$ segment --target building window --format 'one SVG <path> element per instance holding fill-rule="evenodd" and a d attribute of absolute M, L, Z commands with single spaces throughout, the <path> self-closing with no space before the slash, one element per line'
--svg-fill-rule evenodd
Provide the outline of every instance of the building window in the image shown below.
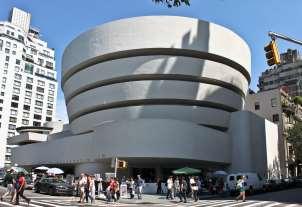
<path fill-rule="evenodd" d="M 32 90 L 32 85 L 30 84 L 26 84 L 26 89 Z"/>
<path fill-rule="evenodd" d="M 37 113 L 42 113 L 42 109 L 40 108 L 35 107 L 34 112 Z"/>
<path fill-rule="evenodd" d="M 3 96 L 6 94 L 3 92 L 1 92 L 0 95 Z"/>
<path fill-rule="evenodd" d="M 4 103 L 3 102 L 3 99 L 0 99 L 0 104 Z"/>
<path fill-rule="evenodd" d="M 6 83 L 7 79 L 6 77 L 3 77 L 2 80 L 3 83 Z"/>
<path fill-rule="evenodd" d="M 1 89 L 5 89 L 5 84 L 2 84 L 1 87 Z"/>
<path fill-rule="evenodd" d="M 24 72 L 26 73 L 33 74 L 33 65 L 31 64 L 26 63 L 25 66 Z"/>
<path fill-rule="evenodd" d="M 40 94 L 36 94 L 36 98 L 42 100 L 43 100 L 44 96 Z"/>
<path fill-rule="evenodd" d="M 55 101 L 54 100 L 54 98 L 52 97 L 48 97 L 48 101 L 51 102 Z"/>
<path fill-rule="evenodd" d="M 21 82 L 16 80 L 14 80 L 14 86 L 16 87 L 20 87 L 21 86 Z"/>
<path fill-rule="evenodd" d="M 18 103 L 14 102 L 11 102 L 11 107 L 16 108 L 18 108 Z"/>
<path fill-rule="evenodd" d="M 49 95 L 53 95 L 52 96 L 54 95 L 54 91 L 50 90 L 49 91 Z"/>
<path fill-rule="evenodd" d="M 254 105 L 255 109 L 255 110 L 259 110 L 260 108 L 260 103 L 259 102 L 255 102 L 255 107 Z"/>
<path fill-rule="evenodd" d="M 9 56 L 6 56 L 5 61 L 9 61 L 10 57 L 9 59 Z"/>
<path fill-rule="evenodd" d="M 8 54 L 9 54 L 10 50 L 7 48 L 5 48 L 5 53 Z"/>
<path fill-rule="evenodd" d="M 52 121 L 52 117 L 46 117 L 46 121 Z"/>
<path fill-rule="evenodd" d="M 276 107 L 277 105 L 277 98 L 272 98 L 271 101 L 271 105 L 272 107 Z"/>
<path fill-rule="evenodd" d="M 15 66 L 15 72 L 17 72 L 17 74 L 20 70 L 19 66 Z"/>
<path fill-rule="evenodd" d="M 47 115 L 52 115 L 52 111 L 51 110 L 47 110 Z"/>
<path fill-rule="evenodd" d="M 11 47 L 11 43 L 7 41 L 6 42 L 6 47 Z"/>
<path fill-rule="evenodd" d="M 15 95 L 12 95 L 12 100 L 19 101 L 19 96 Z"/>
<path fill-rule="evenodd" d="M 36 88 L 37 92 L 44 93 L 44 88 L 40 87 L 38 87 Z"/>
<path fill-rule="evenodd" d="M 50 83 L 49 86 L 50 89 L 55 89 L 55 85 Z"/>
<path fill-rule="evenodd" d="M 4 69 L 5 67 L 7 70 L 8 66 L 8 63 L 5 63 L 4 65 Z"/>
<path fill-rule="evenodd" d="M 47 103 L 47 108 L 52 109 L 53 108 L 53 104 L 49 103 Z"/>
<path fill-rule="evenodd" d="M 15 73 L 15 79 L 20 80 L 22 79 L 22 75 Z"/>
<path fill-rule="evenodd" d="M 16 59 L 16 64 L 19 65 L 20 65 L 20 60 L 18 59 Z"/>
<path fill-rule="evenodd" d="M 48 72 L 47 71 L 47 76 L 53 78 L 54 78 L 54 73 Z"/>
<path fill-rule="evenodd" d="M 16 55 L 16 51 L 13 50 L 12 53 L 14 55 Z"/>
<path fill-rule="evenodd" d="M 16 129 L 16 125 L 10 124 L 8 126 L 9 131 L 10 130 L 15 130 Z"/>
<path fill-rule="evenodd" d="M 17 44 L 13 44 L 13 48 L 17 48 Z"/>
<path fill-rule="evenodd" d="M 24 110 L 28 110 L 29 111 L 30 110 L 30 106 L 28 105 L 24 105 L 23 108 Z"/>
<path fill-rule="evenodd" d="M 273 122 L 278 122 L 279 120 L 279 115 L 277 114 L 273 114 Z"/>
<path fill-rule="evenodd" d="M 24 101 L 26 104 L 30 104 L 31 103 L 31 99 L 29 98 L 25 98 L 25 101 Z"/>
<path fill-rule="evenodd" d="M 25 118 L 29 118 L 30 115 L 29 112 L 23 112 L 23 117 Z"/>
<path fill-rule="evenodd" d="M 25 96 L 30 97 L 32 96 L 32 92 L 30 91 L 26 91 L 25 94 Z"/>
<path fill-rule="evenodd" d="M 33 83 L 33 78 L 27 77 L 27 82 L 29 83 Z"/>
<path fill-rule="evenodd" d="M 35 103 L 35 105 L 43 107 L 41 106 L 43 106 L 43 102 L 39 101 L 36 100 Z"/>
<path fill-rule="evenodd" d="M 3 74 L 7 74 L 8 72 L 8 70 L 4 70 L 3 73 Z"/>
<path fill-rule="evenodd" d="M 9 122 L 14 123 L 18 122 L 17 121 L 17 118 L 15 117 L 10 117 L 9 120 Z"/>
<path fill-rule="evenodd" d="M 13 87 L 13 93 L 18 94 L 20 94 L 20 88 Z"/>
<path fill-rule="evenodd" d="M 38 86 L 45 86 L 45 82 L 40 80 L 38 80 Z"/>
<path fill-rule="evenodd" d="M 14 132 L 8 132 L 8 137 L 12 137 L 16 135 L 15 134 Z"/>
<path fill-rule="evenodd" d="M 42 116 L 37 114 L 34 114 L 34 119 L 41 120 L 42 118 Z"/>
<path fill-rule="evenodd" d="M 29 125 L 29 120 L 23 119 L 22 120 L 22 124 L 25 125 Z"/>
<path fill-rule="evenodd" d="M 10 114 L 14 116 L 17 116 L 17 110 L 11 109 L 11 110 Z"/>
<path fill-rule="evenodd" d="M 33 124 L 33 126 L 41 126 L 41 123 L 39 122 L 34 121 Z"/>
<path fill-rule="evenodd" d="M 44 61 L 42 60 L 44 59 L 38 58 L 38 63 L 41 67 L 42 66 Z"/>

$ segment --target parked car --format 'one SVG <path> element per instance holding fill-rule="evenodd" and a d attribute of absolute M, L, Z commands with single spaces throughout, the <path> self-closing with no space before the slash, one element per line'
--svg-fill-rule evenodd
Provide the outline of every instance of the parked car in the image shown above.
<path fill-rule="evenodd" d="M 30 176 L 28 174 L 26 177 L 25 175 L 26 183 L 26 189 L 33 189 L 34 185 L 34 184 Z"/>
<path fill-rule="evenodd" d="M 4 170 L 0 170 L 0 185 L 3 185 L 5 173 Z"/>
<path fill-rule="evenodd" d="M 35 192 L 40 193 L 40 192 L 45 193 L 51 195 L 73 195 L 73 188 L 72 186 L 67 184 L 65 181 L 51 177 L 49 178 L 43 178 L 37 182 L 35 184 L 34 188 Z"/>
<path fill-rule="evenodd" d="M 225 184 L 225 189 L 226 189 L 232 194 L 233 194 L 239 190 L 236 188 L 237 182 L 240 178 L 240 177 L 245 176 L 245 180 L 246 184 L 245 188 L 249 193 L 253 193 L 255 191 L 260 191 L 264 189 L 265 183 L 261 176 L 259 174 L 255 173 L 238 173 L 234 174 L 229 174 L 227 177 Z"/>

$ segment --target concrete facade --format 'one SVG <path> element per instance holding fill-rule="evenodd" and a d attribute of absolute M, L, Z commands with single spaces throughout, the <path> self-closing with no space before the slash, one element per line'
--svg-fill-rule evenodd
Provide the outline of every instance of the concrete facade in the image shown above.
<path fill-rule="evenodd" d="M 237 34 L 221 26 L 193 18 L 170 16 L 147 16 L 118 20 L 96 27 L 82 34 L 71 42 L 65 49 L 62 65 L 62 86 L 64 91 L 70 123 L 69 128 L 59 133 L 50 136 L 47 142 L 27 145 L 14 149 L 14 161 L 29 167 L 42 164 L 72 166 L 76 175 L 83 171 L 96 172 L 113 172 L 109 161 L 116 156 L 129 162 L 129 168 L 119 173 L 126 175 L 133 175 L 140 169 L 148 169 L 158 176 L 178 167 L 189 166 L 200 168 L 207 167 L 212 169 L 253 170 L 250 166 L 232 165 L 236 156 L 245 157 L 242 153 L 234 155 L 233 142 L 234 136 L 239 133 L 243 143 L 250 142 L 253 136 L 258 136 L 264 144 L 269 139 L 278 140 L 274 133 L 264 133 L 275 129 L 268 129 L 264 122 L 254 123 L 253 114 L 242 112 L 250 78 L 250 69 L 251 61 L 249 47 Z M 245 125 L 239 128 L 235 126 L 240 122 L 241 112 L 244 118 L 253 120 L 251 123 L 257 126 L 250 135 L 243 132 L 251 126 Z M 268 163 L 263 161 L 257 173 L 267 174 Z M 267 160 L 270 155 L 266 153 L 265 148 L 260 148 L 262 155 L 259 159 Z M 253 148 L 246 143 L 243 148 Z M 20 159 L 26 153 L 27 159 Z M 246 158 L 242 162 L 252 162 Z"/>
<path fill-rule="evenodd" d="M 246 99 L 245 110 L 250 111 L 278 125 L 278 129 L 279 143 L 278 142 L 279 154 L 280 166 L 282 173 L 283 177 L 287 177 L 290 175 L 294 176 L 294 169 L 292 169 L 293 159 L 293 153 L 290 144 L 286 140 L 287 130 L 293 126 L 296 121 L 302 121 L 302 108 L 299 104 L 295 104 L 292 98 L 281 88 L 276 88 L 278 89 L 269 90 L 247 95 Z"/>

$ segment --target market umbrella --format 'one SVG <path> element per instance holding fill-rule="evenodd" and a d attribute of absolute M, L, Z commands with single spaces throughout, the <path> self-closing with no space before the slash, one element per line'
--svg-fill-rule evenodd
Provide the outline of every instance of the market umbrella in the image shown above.
<path fill-rule="evenodd" d="M 19 173 L 23 172 L 24 174 L 28 174 L 28 170 L 27 172 L 24 168 L 20 167 L 19 167 L 13 166 L 15 167 L 11 167 L 10 170 L 13 170 L 14 173 Z"/>
<path fill-rule="evenodd" d="M 172 171 L 173 174 L 180 175 L 190 175 L 197 174 L 201 173 L 201 170 L 187 167 L 183 167 L 185 168 L 182 168 Z"/>
<path fill-rule="evenodd" d="M 45 171 L 49 170 L 49 168 L 45 166 L 41 166 L 37 167 L 33 170 L 41 171 Z"/>
<path fill-rule="evenodd" d="M 55 174 L 55 175 L 59 174 L 63 174 L 64 172 L 64 171 L 58 168 L 51 168 L 46 171 L 48 174 Z"/>
<path fill-rule="evenodd" d="M 226 176 L 229 174 L 227 172 L 220 170 L 221 171 L 216 171 L 212 174 L 215 176 Z"/>

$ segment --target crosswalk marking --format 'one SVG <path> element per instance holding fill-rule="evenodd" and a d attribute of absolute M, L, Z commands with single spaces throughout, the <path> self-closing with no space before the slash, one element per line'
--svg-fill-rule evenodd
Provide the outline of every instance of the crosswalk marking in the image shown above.
<path fill-rule="evenodd" d="M 279 202 L 271 201 L 247 200 L 246 202 L 231 200 L 200 200 L 196 202 L 189 200 L 189 203 L 171 203 L 155 204 L 152 206 L 173 207 L 181 207 L 185 206 L 196 207 L 275 207 L 279 206 L 286 207 L 298 207 L 298 204 L 291 204 Z M 91 205 L 86 203 L 80 204 L 77 203 L 77 200 L 69 198 L 59 198 L 53 197 L 56 199 L 51 199 L 51 197 L 46 197 L 49 199 L 32 199 L 29 206 L 24 201 L 20 202 L 20 205 L 14 205 L 10 203 L 6 202 L 0 202 L 0 207 L 58 207 L 75 207 Z M 96 207 L 117 206 L 115 207 L 124 206 L 144 206 L 140 203 L 107 203 L 102 200 L 97 200 L 92 206 Z"/>

